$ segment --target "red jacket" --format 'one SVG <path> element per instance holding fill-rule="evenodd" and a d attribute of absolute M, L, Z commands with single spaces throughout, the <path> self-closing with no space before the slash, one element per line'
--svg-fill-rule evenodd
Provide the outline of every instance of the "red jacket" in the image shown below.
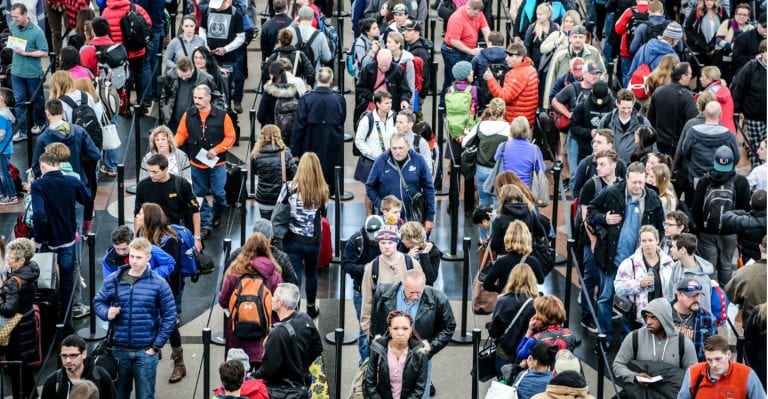
<path fill-rule="evenodd" d="M 131 1 L 129 0 L 107 0 L 107 6 L 102 12 L 101 16 L 109 22 L 111 39 L 116 43 L 123 43 L 122 33 L 120 23 L 121 19 L 126 16 L 130 9 Z M 147 23 L 152 27 L 152 23 L 150 18 L 146 11 L 136 3 L 135 8 L 138 13 L 143 16 Z M 138 51 L 128 51 L 128 59 L 143 56 L 146 52 L 146 48 Z"/>
<path fill-rule="evenodd" d="M 721 80 L 710 83 L 705 89 L 715 95 L 716 99 L 721 106 L 721 112 L 720 123 L 727 128 L 733 133 L 736 134 L 736 128 L 734 118 L 734 101 L 731 92 L 722 80 Z M 698 101 L 698 94 L 696 98 Z"/>
<path fill-rule="evenodd" d="M 538 106 L 538 92 L 539 80 L 537 71 L 532 65 L 531 59 L 527 57 L 516 67 L 511 69 L 506 73 L 503 87 L 502 88 L 494 78 L 487 81 L 488 86 L 493 97 L 498 97 L 503 99 L 506 104 L 506 109 L 505 118 L 509 123 L 518 116 L 525 116 L 531 126 L 534 126 L 536 114 Z"/>
<path fill-rule="evenodd" d="M 106 36 L 101 37 L 96 37 L 89 42 L 88 44 L 83 46 L 80 51 L 81 65 L 89 69 L 95 76 L 99 75 L 97 58 L 96 57 L 96 51 L 95 46 L 115 44 L 113 40 Z"/>
<path fill-rule="evenodd" d="M 634 13 L 632 6 L 624 11 L 615 24 L 614 29 L 617 34 L 621 35 L 620 56 L 625 57 L 633 57 L 629 52 L 629 46 L 627 34 L 627 30 L 629 22 Z M 648 5 L 636 5 L 637 10 L 641 13 L 648 13 Z"/>

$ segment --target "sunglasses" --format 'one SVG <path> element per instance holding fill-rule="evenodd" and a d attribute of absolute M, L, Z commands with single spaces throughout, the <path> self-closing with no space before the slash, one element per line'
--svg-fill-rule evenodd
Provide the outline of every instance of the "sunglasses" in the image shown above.
<path fill-rule="evenodd" d="M 519 56 L 519 54 L 515 53 L 507 52 L 505 53 L 509 56 Z"/>
<path fill-rule="evenodd" d="M 678 291 L 685 292 L 689 292 L 700 291 L 702 290 L 702 286 L 698 284 L 689 284 L 689 285 L 683 288 L 678 288 Z"/>

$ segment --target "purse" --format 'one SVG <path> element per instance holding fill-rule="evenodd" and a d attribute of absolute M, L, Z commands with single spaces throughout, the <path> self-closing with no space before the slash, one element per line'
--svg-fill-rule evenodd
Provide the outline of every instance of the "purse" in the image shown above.
<path fill-rule="evenodd" d="M 488 178 L 484 182 L 482 188 L 484 192 L 488 194 L 495 195 L 495 190 L 494 183 L 496 178 L 503 170 L 503 162 L 506 142 L 502 144 L 502 148 L 499 157 L 496 161 L 492 170 Z"/>
<path fill-rule="evenodd" d="M 269 399 L 309 399 L 309 393 L 306 388 L 300 386 L 288 385 L 279 385 L 275 386 L 268 386 Z"/>
<path fill-rule="evenodd" d="M 121 141 L 117 130 L 117 126 L 106 119 L 106 114 L 102 119 L 102 146 L 103 150 L 111 150 L 118 149 L 121 145 Z"/>
<path fill-rule="evenodd" d="M 461 154 L 460 173 L 467 179 L 473 179 L 475 175 L 480 142 L 480 137 L 479 124 L 476 128 L 476 134 L 465 146 Z"/>
<path fill-rule="evenodd" d="M 424 195 L 420 192 L 412 195 L 400 168 L 395 168 L 399 176 L 401 185 L 404 190 L 406 195 L 408 198 L 408 205 L 406 215 L 408 221 L 415 221 L 421 223 L 424 221 L 425 205 L 425 200 Z"/>
<path fill-rule="evenodd" d="M 107 333 L 105 338 L 101 340 L 93 351 L 88 355 L 92 360 L 94 365 L 102 367 L 106 370 L 113 382 L 117 382 L 119 374 L 119 360 L 114 357 L 113 352 L 112 343 L 113 323 L 110 322 Z"/>
<path fill-rule="evenodd" d="M 484 382 L 496 377 L 495 365 L 496 361 L 496 344 L 494 340 L 489 337 L 481 349 L 478 354 L 478 369 L 477 376 L 478 380 Z M 473 377 L 474 373 L 472 373 Z"/>
<path fill-rule="evenodd" d="M 631 320 L 636 320 L 636 305 L 634 300 L 627 296 L 614 295 L 613 306 L 618 310 L 626 317 Z M 633 275 L 633 279 L 635 279 L 635 275 L 634 266 L 632 267 Z"/>
<path fill-rule="evenodd" d="M 550 196 L 548 188 L 548 179 L 546 175 L 545 169 L 538 155 L 538 151 L 536 151 L 536 160 L 534 165 L 534 169 L 531 174 L 531 190 L 536 200 L 537 205 L 540 207 L 545 207 L 549 205 L 550 200 Z"/>
<path fill-rule="evenodd" d="M 8 346 L 11 334 L 15 328 L 19 323 L 23 317 L 23 314 L 19 313 L 15 313 L 11 318 L 0 316 L 0 346 Z M 22 281 L 20 277 L 14 275 L 9 278 L 0 286 L 0 291 L 7 284 L 11 281 L 16 281 L 20 292 L 22 285 Z"/>
<path fill-rule="evenodd" d="M 483 282 L 487 273 L 493 263 L 493 259 L 492 251 L 488 248 L 481 248 L 480 251 L 482 250 L 480 267 L 473 281 L 472 294 L 472 305 L 473 313 L 480 315 L 491 314 L 495 308 L 498 294 L 494 292 L 485 290 L 483 287 Z"/>

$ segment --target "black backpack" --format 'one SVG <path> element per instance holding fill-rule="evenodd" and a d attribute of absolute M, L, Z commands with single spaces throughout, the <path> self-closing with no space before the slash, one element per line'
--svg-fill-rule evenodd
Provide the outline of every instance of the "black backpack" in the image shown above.
<path fill-rule="evenodd" d="M 290 139 L 293 125 L 298 107 L 300 101 L 295 97 L 288 98 L 277 98 L 275 102 L 274 111 L 274 124 L 279 127 L 281 131 L 281 135 L 283 140 L 286 145 L 290 145 Z"/>
<path fill-rule="evenodd" d="M 480 79 L 478 89 L 478 99 L 481 108 L 485 108 L 494 97 L 491 93 L 487 83 L 484 79 Z M 508 72 L 509 68 L 505 61 L 501 63 L 489 63 L 488 66 L 499 85 L 503 87 L 505 75 Z M 480 71 L 477 73 L 484 73 L 484 71 Z"/>
<path fill-rule="evenodd" d="M 627 47 L 631 44 L 635 36 L 636 29 L 643 24 L 648 23 L 649 19 L 649 15 L 647 11 L 645 13 L 641 13 L 637 7 L 632 7 L 633 14 L 627 23 L 626 31 L 627 39 Z"/>
<path fill-rule="evenodd" d="M 146 48 L 151 41 L 153 36 L 151 29 L 149 25 L 141 14 L 137 12 L 135 4 L 131 3 L 129 11 L 120 21 L 120 26 L 122 34 L 123 44 L 128 51 L 139 51 Z"/>
<path fill-rule="evenodd" d="M 311 47 L 311 45 L 316 38 L 320 34 L 320 30 L 315 30 L 312 34 L 307 41 L 304 41 L 301 35 L 300 29 L 301 28 L 297 27 L 293 30 L 295 31 L 297 40 L 296 49 L 302 52 L 307 56 L 314 67 L 316 64 L 316 60 L 314 52 Z"/>
<path fill-rule="evenodd" d="M 93 108 L 89 107 L 87 94 L 81 91 L 81 98 L 79 106 L 73 99 L 66 95 L 61 97 L 60 100 L 68 105 L 72 108 L 72 119 L 70 123 L 80 126 L 87 132 L 98 148 L 101 148 L 102 142 L 102 126 Z"/>
<path fill-rule="evenodd" d="M 371 111 L 365 111 L 361 116 L 355 126 L 355 131 L 359 124 L 362 119 L 367 118 L 368 124 L 368 130 L 365 138 L 366 142 L 372 132 L 374 127 L 373 112 Z M 360 152 L 353 140 L 353 155 L 357 156 L 361 156 L 361 152 Z"/>
<path fill-rule="evenodd" d="M 722 228 L 722 216 L 728 211 L 735 209 L 735 182 L 737 175 L 722 184 L 716 185 L 711 183 L 706 191 L 703 204 L 703 227 L 708 230 L 720 232 Z"/>
<path fill-rule="evenodd" d="M 666 20 L 660 24 L 656 25 L 649 22 L 643 23 L 646 27 L 643 37 L 641 39 L 641 46 L 645 44 L 650 41 L 650 40 L 662 35 L 667 26 L 672 22 L 670 20 Z"/>

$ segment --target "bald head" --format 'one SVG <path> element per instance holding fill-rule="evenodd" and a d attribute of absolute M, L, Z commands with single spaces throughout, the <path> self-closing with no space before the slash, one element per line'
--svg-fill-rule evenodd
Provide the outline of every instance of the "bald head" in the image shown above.
<path fill-rule="evenodd" d="M 707 103 L 704 109 L 703 114 L 705 117 L 707 123 L 718 123 L 722 112 L 721 106 L 716 100 L 711 102 Z"/>
<path fill-rule="evenodd" d="M 388 49 L 380 49 L 377 55 L 377 61 L 379 69 L 386 72 L 390 69 L 392 63 L 393 57 L 391 51 Z"/>

